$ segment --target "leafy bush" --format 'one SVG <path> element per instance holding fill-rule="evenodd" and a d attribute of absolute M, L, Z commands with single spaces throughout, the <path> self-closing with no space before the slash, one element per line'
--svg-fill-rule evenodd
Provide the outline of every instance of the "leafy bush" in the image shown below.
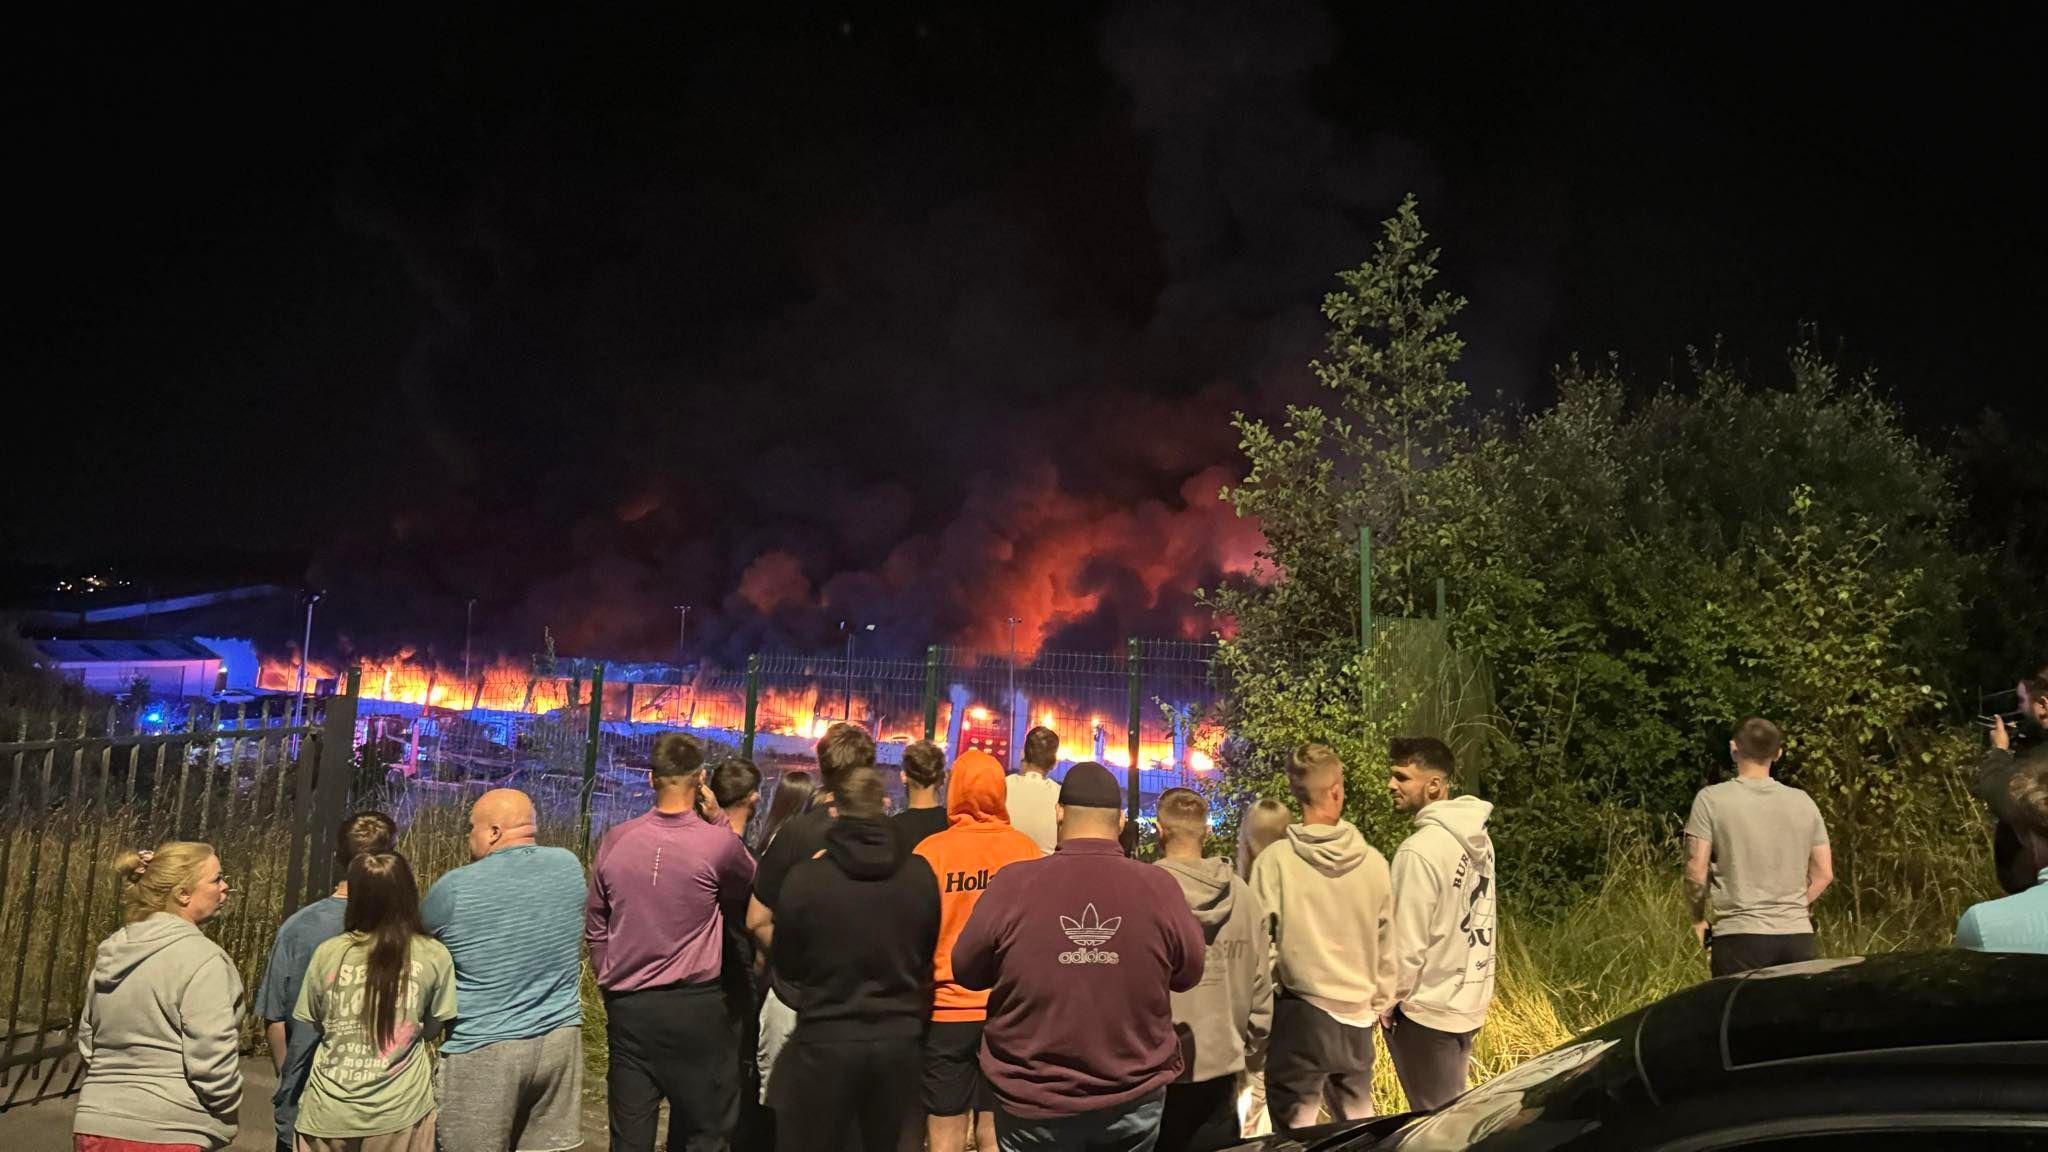
<path fill-rule="evenodd" d="M 1693 792 L 1727 773 L 1727 734 L 1744 715 L 1766 714 L 1789 733 L 1782 774 L 1815 795 L 1833 830 L 1843 897 L 1857 917 L 1974 885 L 1958 870 L 1982 824 L 1956 780 L 1973 753 L 1944 713 L 1962 658 L 1967 596 L 1985 567 L 1953 540 L 1961 509 L 1941 459 L 1916 442 L 1870 379 L 1849 382 L 1807 341 L 1791 350 L 1782 386 L 1759 385 L 1709 354 L 1688 358 L 1689 379 L 1635 397 L 1614 365 L 1567 364 L 1554 405 L 1512 418 L 1464 419 L 1466 389 L 1453 373 L 1463 345 L 1450 325 L 1465 302 L 1434 289 L 1436 257 L 1410 200 L 1389 220 L 1376 253 L 1325 300 L 1329 351 L 1314 368 L 1332 407 L 1290 406 L 1277 428 L 1240 414 L 1236 422 L 1248 470 L 1223 496 L 1262 525 L 1268 545 L 1251 577 L 1208 593 L 1224 624 L 1219 658 L 1230 692 L 1226 721 L 1242 745 L 1226 761 L 1225 791 L 1236 797 L 1283 792 L 1275 774 L 1295 744 L 1317 739 L 1335 746 L 1350 769 L 1347 815 L 1388 846 L 1402 831 L 1385 804 L 1383 743 L 1397 732 L 1453 737 L 1467 787 L 1494 800 L 1505 895 L 1548 915 L 1602 889 L 1618 829 L 1646 843 L 1672 840 Z M 1437 579 L 1447 582 L 1451 612 L 1435 636 L 1448 662 L 1403 647 L 1403 630 L 1434 601 Z M 1369 574 L 1375 630 L 1361 650 L 1360 587 Z M 1360 530 L 1372 532 L 1371 571 L 1360 572 Z"/>

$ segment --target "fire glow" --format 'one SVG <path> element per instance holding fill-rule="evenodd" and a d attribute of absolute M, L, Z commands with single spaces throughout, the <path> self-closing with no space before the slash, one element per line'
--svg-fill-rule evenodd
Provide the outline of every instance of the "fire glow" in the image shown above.
<path fill-rule="evenodd" d="M 588 708 L 588 687 L 569 678 L 540 674 L 512 660 L 497 660 L 464 681 L 460 671 L 441 668 L 406 650 L 392 657 L 360 661 L 362 698 L 449 713 L 515 713 L 540 717 L 570 707 L 573 692 L 579 706 Z M 745 710 L 744 687 L 728 675 L 710 683 L 612 683 L 605 685 L 604 719 L 665 727 L 743 731 Z M 799 687 L 760 686 L 755 724 L 759 733 L 816 740 L 844 716 L 839 686 L 816 682 Z M 1035 700 L 1033 721 L 1061 733 L 1058 757 L 1063 762 L 1094 760 L 1120 768 L 1129 767 L 1128 734 L 1122 723 L 1063 703 Z M 923 737 L 923 715 L 913 708 L 898 714 L 868 712 L 871 701 L 856 693 L 850 719 L 875 733 L 880 742 L 906 743 Z M 265 658 L 258 682 L 263 691 L 294 692 L 300 670 L 297 661 Z M 962 734 L 1003 737 L 998 711 L 983 703 L 972 703 L 965 711 Z M 1199 775 L 1214 771 L 1213 734 L 1190 734 L 1185 767 Z M 1172 767 L 1176 753 L 1172 740 L 1145 739 L 1139 748 L 1141 767 Z M 320 681 L 339 682 L 343 669 L 315 660 L 306 669 L 308 692 Z M 935 738 L 943 745 L 951 728 L 953 703 L 939 699 Z"/>

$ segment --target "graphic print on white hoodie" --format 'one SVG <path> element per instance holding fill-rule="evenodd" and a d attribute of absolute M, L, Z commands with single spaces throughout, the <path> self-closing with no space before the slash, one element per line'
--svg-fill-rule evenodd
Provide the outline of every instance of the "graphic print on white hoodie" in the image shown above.
<path fill-rule="evenodd" d="M 1394 913 L 1393 947 L 1396 973 L 1394 999 L 1406 1017 L 1428 1028 L 1459 1034 L 1482 1027 L 1492 999 L 1497 972 L 1497 899 L 1494 853 L 1486 827 L 1492 804 L 1467 795 L 1430 803 L 1414 819 L 1416 829 L 1398 848 L 1392 866 Z"/>

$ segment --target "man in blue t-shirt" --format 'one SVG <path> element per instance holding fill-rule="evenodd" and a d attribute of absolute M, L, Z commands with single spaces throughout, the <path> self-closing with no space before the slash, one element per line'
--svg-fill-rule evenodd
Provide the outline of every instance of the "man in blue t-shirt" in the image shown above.
<path fill-rule="evenodd" d="M 536 844 L 536 814 L 530 797 L 514 789 L 496 789 L 480 797 L 472 808 L 468 840 L 473 863 L 449 872 L 434 883 L 420 908 L 424 925 L 449 951 L 455 961 L 458 1015 L 441 1047 L 438 1136 L 442 1152 L 573 1148 L 581 1142 L 582 1055 L 580 986 L 585 880 L 582 864 L 571 851 Z"/>
<path fill-rule="evenodd" d="M 345 878 L 356 856 L 393 851 L 396 833 L 395 824 L 387 814 L 372 811 L 353 815 L 340 826 L 335 849 L 336 873 L 344 878 L 330 896 L 298 910 L 284 922 L 276 935 L 254 1009 L 266 1023 L 266 1034 L 278 1082 L 273 1098 L 277 1152 L 292 1152 L 297 1104 L 319 1036 L 318 1030 L 292 1016 L 310 956 L 319 944 L 343 931 L 348 888 Z"/>

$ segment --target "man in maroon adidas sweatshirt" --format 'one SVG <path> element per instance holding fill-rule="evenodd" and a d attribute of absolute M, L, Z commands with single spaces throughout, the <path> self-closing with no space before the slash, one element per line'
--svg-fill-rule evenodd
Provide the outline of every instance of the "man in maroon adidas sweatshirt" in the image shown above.
<path fill-rule="evenodd" d="M 1050 857 L 1010 864 L 993 877 L 954 946 L 951 961 L 956 980 L 966 988 L 991 990 L 979 1061 L 997 1099 L 997 1139 L 1004 1152 L 1029 1148 L 1100 1152 L 1146 1152 L 1156 1143 L 1166 1087 L 1181 1072 L 1182 1060 L 1172 1020 L 1170 994 L 1195 987 L 1203 973 L 1204 938 L 1174 879 L 1164 871 L 1123 857 L 1117 838 L 1123 824 L 1121 791 L 1108 769 L 1090 761 L 1070 768 L 1056 804 L 1059 846 Z"/>

